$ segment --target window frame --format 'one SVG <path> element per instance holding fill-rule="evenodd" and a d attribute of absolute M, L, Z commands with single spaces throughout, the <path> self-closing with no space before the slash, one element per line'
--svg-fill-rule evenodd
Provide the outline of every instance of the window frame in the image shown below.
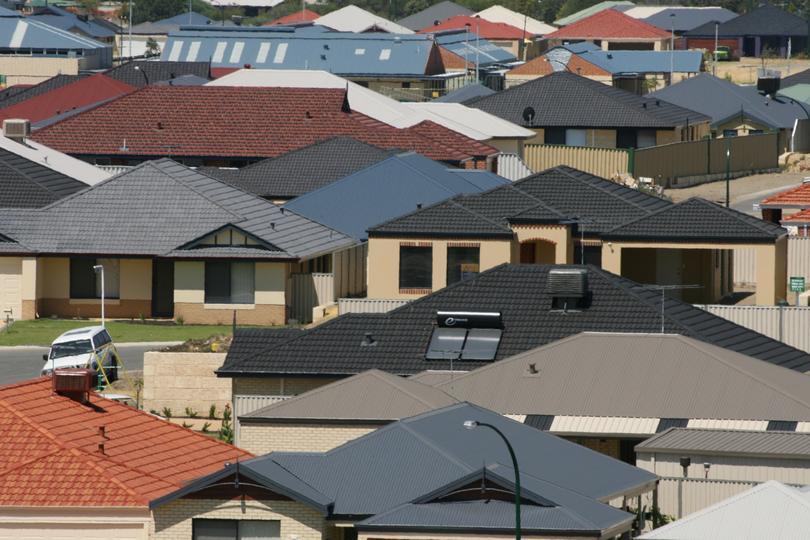
<path fill-rule="evenodd" d="M 413 245 L 399 245 L 398 281 L 399 289 L 419 289 L 432 290 L 433 284 L 433 246 Z M 419 250 L 426 255 L 426 260 L 421 263 L 426 264 L 426 268 L 421 268 L 422 272 L 426 270 L 426 275 L 417 277 L 425 278 L 424 282 L 420 281 L 412 276 L 408 275 L 404 270 L 411 270 L 414 268 L 404 268 L 405 264 L 413 265 L 412 258 Z M 405 256 L 407 252 L 412 253 L 408 256 Z"/>
<path fill-rule="evenodd" d="M 474 264 L 478 266 L 478 271 L 474 274 L 480 273 L 480 261 L 481 251 L 480 246 L 458 246 L 448 245 L 446 256 L 447 263 L 446 272 L 446 285 L 450 285 L 465 280 L 461 267 L 466 264 Z M 476 255 L 474 262 L 467 262 L 467 257 L 461 257 L 457 260 L 451 257 L 451 250 L 461 250 L 470 251 L 475 250 Z M 458 279 L 455 278 L 458 273 Z M 466 279 L 471 279 L 471 276 Z M 456 268 L 458 269 L 457 273 Z"/>
<path fill-rule="evenodd" d="M 106 272 L 106 267 L 104 276 L 107 287 L 105 287 L 105 300 L 115 300 L 120 299 L 120 259 L 110 258 L 100 258 L 81 256 L 69 258 L 69 299 L 74 300 L 101 300 L 101 295 L 100 286 L 101 274 L 94 271 L 93 266 L 101 264 L 111 261 L 117 261 L 117 267 L 115 272 Z M 90 291 L 90 280 L 88 276 L 92 276 L 92 293 L 85 291 L 79 291 L 78 284 L 74 280 L 79 278 L 81 272 L 81 278 L 88 281 L 81 286 L 86 286 Z M 114 275 L 118 281 L 113 285 L 110 280 Z M 80 263 L 86 264 L 87 268 L 79 268 Z"/>
<path fill-rule="evenodd" d="M 197 528 L 200 523 L 209 522 L 214 522 L 231 524 L 235 525 L 235 535 L 232 540 L 242 540 L 242 534 L 241 525 L 246 522 L 255 523 L 274 523 L 278 525 L 278 536 L 273 538 L 276 540 L 281 540 L 281 520 L 276 519 L 270 520 L 244 519 L 228 519 L 216 518 L 194 517 L 192 520 L 192 540 L 197 540 L 200 533 Z"/>
<path fill-rule="evenodd" d="M 252 261 L 210 260 L 204 262 L 204 304 L 229 305 L 255 305 L 256 284 L 256 264 Z M 234 265 L 250 265 L 252 278 L 252 292 L 249 301 L 234 298 Z M 213 273 L 214 268 L 220 266 L 226 270 L 227 274 L 218 278 L 215 283 Z M 227 289 L 227 294 L 215 295 L 215 291 L 218 294 Z M 219 286 L 219 290 L 215 290 L 214 283 Z"/>

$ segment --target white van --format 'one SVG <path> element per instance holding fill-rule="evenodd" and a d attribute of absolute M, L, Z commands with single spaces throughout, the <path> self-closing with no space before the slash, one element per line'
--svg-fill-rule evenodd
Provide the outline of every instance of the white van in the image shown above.
<path fill-rule="evenodd" d="M 61 335 L 53 341 L 49 353 L 43 356 L 45 363 L 41 373 L 44 376 L 50 375 L 54 369 L 65 368 L 81 368 L 88 367 L 98 371 L 99 367 L 98 362 L 103 362 L 104 370 L 109 382 L 117 381 L 119 362 L 114 349 L 111 337 L 105 328 L 101 326 L 95 326 L 71 330 Z"/>

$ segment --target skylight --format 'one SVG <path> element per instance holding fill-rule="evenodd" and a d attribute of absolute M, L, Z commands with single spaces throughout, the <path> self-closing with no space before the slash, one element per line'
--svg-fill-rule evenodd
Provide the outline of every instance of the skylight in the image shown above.
<path fill-rule="evenodd" d="M 223 41 L 219 41 L 221 42 L 217 42 L 211 61 L 214 63 L 221 63 L 224 57 L 225 51 L 227 47 L 227 42 Z"/>
<path fill-rule="evenodd" d="M 235 63 L 239 63 L 243 52 L 245 43 L 240 41 L 235 42 L 229 58 L 229 63 L 233 64 Z"/>
<path fill-rule="evenodd" d="M 186 61 L 191 62 L 196 61 L 200 49 L 201 41 L 195 41 L 190 44 L 189 50 L 186 57 Z"/>
<path fill-rule="evenodd" d="M 277 46 L 273 61 L 274 64 L 279 64 L 283 63 L 285 58 L 288 46 L 288 43 L 282 43 Z"/>
<path fill-rule="evenodd" d="M 385 48 L 387 49 L 382 49 L 379 56 L 379 60 L 384 61 L 390 59 L 391 53 L 391 49 L 389 48 Z"/>
<path fill-rule="evenodd" d="M 256 63 L 261 64 L 265 63 L 269 54 L 271 46 L 271 42 L 262 42 L 256 57 Z"/>
<path fill-rule="evenodd" d="M 172 47 L 169 54 L 168 60 L 171 61 L 175 61 L 175 62 L 179 60 L 183 45 L 184 42 L 181 40 L 177 40 L 172 43 Z"/>

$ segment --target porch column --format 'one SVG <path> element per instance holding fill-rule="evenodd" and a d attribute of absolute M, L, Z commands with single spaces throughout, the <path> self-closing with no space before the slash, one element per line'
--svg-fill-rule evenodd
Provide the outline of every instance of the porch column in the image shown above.
<path fill-rule="evenodd" d="M 772 245 L 757 246 L 756 251 L 756 292 L 755 299 L 757 305 L 774 305 L 781 299 L 786 299 L 787 267 L 787 236 L 783 236 Z"/>
<path fill-rule="evenodd" d="M 602 244 L 602 269 L 617 275 L 621 275 L 621 247 L 610 242 L 607 242 Z"/>

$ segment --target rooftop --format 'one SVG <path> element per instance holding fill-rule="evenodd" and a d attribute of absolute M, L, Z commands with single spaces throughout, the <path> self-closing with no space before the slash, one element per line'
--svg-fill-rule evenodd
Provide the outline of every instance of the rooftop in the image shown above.
<path fill-rule="evenodd" d="M 504 23 L 521 29 L 525 26 L 528 36 L 542 36 L 553 32 L 556 28 L 537 19 L 530 17 L 523 13 L 516 12 L 501 5 L 493 5 L 477 13 L 480 17 L 489 21 Z"/>
<path fill-rule="evenodd" d="M 629 0 L 605 0 L 587 8 L 581 10 L 569 15 L 556 20 L 554 24 L 558 26 L 566 26 L 604 10 L 611 9 L 618 9 L 623 11 L 631 8 L 635 6 L 635 4 Z"/>
<path fill-rule="evenodd" d="M 292 13 L 275 19 L 267 23 L 263 25 L 270 26 L 285 25 L 306 22 L 310 22 L 318 19 L 321 15 L 311 10 L 305 8 L 302 10 L 298 10 Z"/>
<path fill-rule="evenodd" d="M 36 208 L 46 206 L 66 196 L 88 187 L 87 184 L 11 151 L 5 149 L 0 146 L 0 208 Z"/>
<path fill-rule="evenodd" d="M 176 490 L 195 478 L 221 469 L 224 463 L 251 457 L 247 452 L 122 404 L 91 393 L 87 404 L 53 393 L 51 378 L 41 378 L 0 387 L 0 423 L 10 430 L 0 443 L 0 506 L 98 507 L 147 506 L 151 500 Z"/>
<path fill-rule="evenodd" d="M 801 209 L 810 208 L 810 182 L 807 182 L 781 192 L 763 199 L 760 203 L 760 208 L 796 208 Z"/>
<path fill-rule="evenodd" d="M 580 39 L 654 40 L 669 39 L 670 33 L 648 23 L 629 16 L 613 8 L 599 11 L 589 16 L 576 21 L 545 36 L 548 40 Z"/>
<path fill-rule="evenodd" d="M 810 433 L 802 433 L 783 431 L 754 431 L 686 428 L 671 428 L 635 446 L 637 453 L 689 453 L 705 455 L 716 455 L 767 458 L 798 459 L 805 460 L 810 459 Z"/>
<path fill-rule="evenodd" d="M 322 16 L 315 20 L 315 24 L 327 27 L 342 32 L 353 32 L 360 33 L 378 31 L 396 34 L 412 34 L 413 30 L 372 13 L 357 6 L 350 4 Z"/>
<path fill-rule="evenodd" d="M 441 21 L 437 24 L 432 23 L 419 30 L 420 33 L 428 33 L 437 32 L 445 30 L 463 30 L 468 27 L 469 31 L 487 40 L 520 40 L 524 38 L 524 33 L 522 29 L 502 22 L 493 22 L 483 17 L 480 18 L 472 16 L 457 15 Z"/>
<path fill-rule="evenodd" d="M 453 16 L 460 15 L 474 15 L 473 11 L 465 7 L 448 0 L 444 0 L 397 21 L 397 23 L 414 31 L 417 31 L 427 26 L 431 25 L 436 21 L 441 21 Z"/>
<path fill-rule="evenodd" d="M 786 11 L 770 4 L 764 4 L 744 14 L 726 21 L 717 27 L 717 36 L 724 37 L 771 36 L 807 36 L 808 32 L 806 21 L 797 15 Z M 688 36 L 715 36 L 715 22 L 709 22 L 685 33 Z"/>

